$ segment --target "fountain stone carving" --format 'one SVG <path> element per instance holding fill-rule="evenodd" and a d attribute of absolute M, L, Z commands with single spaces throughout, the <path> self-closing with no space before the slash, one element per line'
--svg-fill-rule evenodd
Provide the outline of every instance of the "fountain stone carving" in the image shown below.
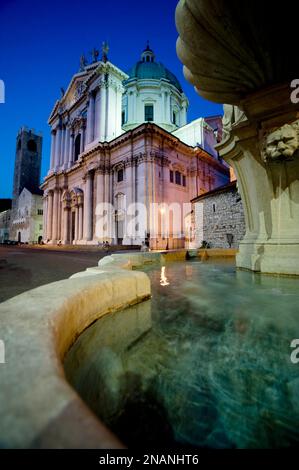
<path fill-rule="evenodd" d="M 184 65 L 184 74 L 200 95 L 215 102 L 224 103 L 223 140 L 218 146 L 219 153 L 234 169 L 243 203 L 246 223 L 246 234 L 240 245 L 236 261 L 237 267 L 265 273 L 299 275 L 299 104 L 290 99 L 294 89 L 291 85 L 299 71 L 299 57 L 296 50 L 296 30 L 294 18 L 299 14 L 299 5 L 295 4 L 291 15 L 287 8 L 271 9 L 266 2 L 254 2 L 250 0 L 225 2 L 217 0 L 180 0 L 175 14 L 178 32 L 177 53 Z M 284 20 L 290 26 L 278 39 L 277 29 Z"/>

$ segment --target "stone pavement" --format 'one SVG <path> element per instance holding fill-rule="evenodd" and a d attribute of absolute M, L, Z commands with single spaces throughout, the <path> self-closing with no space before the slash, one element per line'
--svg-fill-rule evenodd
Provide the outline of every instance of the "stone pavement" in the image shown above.
<path fill-rule="evenodd" d="M 41 249 L 25 246 L 0 246 L 0 303 L 14 296 L 39 286 L 59 280 L 66 279 L 76 272 L 84 270 L 88 267 L 96 266 L 99 260 L 107 254 L 99 249 L 85 250 L 81 248 L 77 250 L 73 249 L 69 250 L 62 247 L 52 248 L 51 250 L 42 248 Z"/>

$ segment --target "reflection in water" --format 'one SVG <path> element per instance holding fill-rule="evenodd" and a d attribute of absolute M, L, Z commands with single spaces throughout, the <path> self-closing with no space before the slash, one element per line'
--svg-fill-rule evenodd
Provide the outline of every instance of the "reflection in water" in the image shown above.
<path fill-rule="evenodd" d="M 193 261 L 187 263 L 193 270 L 186 269 L 186 263 L 177 263 L 167 266 L 168 290 L 161 284 L 162 270 L 156 267 L 147 268 L 153 284 L 153 299 L 121 312 L 109 315 L 99 320 L 81 335 L 68 354 L 65 364 L 67 377 L 88 404 L 126 444 L 133 447 L 150 444 L 163 446 L 182 445 L 217 448 L 295 447 L 299 441 L 299 365 L 292 364 L 290 343 L 299 333 L 299 280 L 256 275 L 246 272 L 236 272 L 232 266 Z"/>
<path fill-rule="evenodd" d="M 163 266 L 162 265 L 161 270 L 160 285 L 163 286 L 168 286 L 169 284 L 169 283 L 165 274 L 165 270 L 166 270 L 165 266 Z"/>

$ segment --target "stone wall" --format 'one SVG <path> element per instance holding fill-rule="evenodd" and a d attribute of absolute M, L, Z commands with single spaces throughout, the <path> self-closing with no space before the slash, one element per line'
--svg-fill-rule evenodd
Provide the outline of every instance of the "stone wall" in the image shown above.
<path fill-rule="evenodd" d="M 203 210 L 203 234 L 204 240 L 208 242 L 212 248 L 230 248 L 228 241 L 227 234 L 232 234 L 233 238 L 231 246 L 233 248 L 238 248 L 240 242 L 245 234 L 245 222 L 242 202 L 241 197 L 235 186 L 223 192 L 212 194 L 204 199 Z"/>
<path fill-rule="evenodd" d="M 221 190 L 216 190 L 201 196 L 195 201 L 193 206 L 194 214 L 194 234 L 196 247 L 200 247 L 203 241 L 208 242 L 211 248 L 231 248 L 228 240 L 228 234 L 232 235 L 231 249 L 232 248 L 238 248 L 240 242 L 243 238 L 245 234 L 245 222 L 242 201 L 235 184 L 231 183 Z"/>

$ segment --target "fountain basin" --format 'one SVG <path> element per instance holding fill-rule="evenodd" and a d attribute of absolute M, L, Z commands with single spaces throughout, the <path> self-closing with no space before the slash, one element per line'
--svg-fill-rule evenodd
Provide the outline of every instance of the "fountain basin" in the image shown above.
<path fill-rule="evenodd" d="M 52 283 L 29 291 L 0 304 L 0 336 L 5 348 L 5 363 L 0 365 L 0 447 L 5 448 L 121 448 L 122 444 L 95 416 L 66 381 L 62 363 L 65 354 L 78 336 L 92 323 L 101 316 L 113 311 L 142 301 L 150 296 L 150 281 L 144 272 L 131 271 L 129 255 L 123 254 L 115 266 L 103 267 L 100 272 Z"/>
<path fill-rule="evenodd" d="M 265 276 L 244 271 L 236 271 L 233 261 L 228 258 L 201 262 L 197 259 L 190 261 L 148 266 L 143 266 L 152 283 L 152 299 L 99 319 L 78 338 L 66 356 L 65 367 L 68 380 L 92 410 L 130 448 L 148 447 L 241 448 L 272 448 L 297 446 L 299 441 L 298 425 L 299 413 L 297 398 L 299 387 L 298 365 L 291 361 L 291 342 L 298 334 L 298 322 L 299 282 L 297 278 Z"/>

